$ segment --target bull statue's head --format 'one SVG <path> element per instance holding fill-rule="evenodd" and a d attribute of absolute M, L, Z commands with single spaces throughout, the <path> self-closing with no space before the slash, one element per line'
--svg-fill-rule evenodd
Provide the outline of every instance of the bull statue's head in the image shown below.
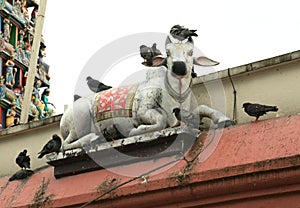
<path fill-rule="evenodd" d="M 193 57 L 194 43 L 191 37 L 190 36 L 186 42 L 182 42 L 174 43 L 172 42 L 169 36 L 168 36 L 165 43 L 165 48 L 167 57 L 158 56 L 153 58 L 153 65 L 155 66 L 166 65 L 169 70 L 176 76 L 181 77 L 185 77 L 191 74 L 192 71 L 194 66 L 192 65 L 207 66 L 213 66 L 219 64 L 219 62 L 214 61 L 208 58 L 203 56 L 197 57 Z"/>

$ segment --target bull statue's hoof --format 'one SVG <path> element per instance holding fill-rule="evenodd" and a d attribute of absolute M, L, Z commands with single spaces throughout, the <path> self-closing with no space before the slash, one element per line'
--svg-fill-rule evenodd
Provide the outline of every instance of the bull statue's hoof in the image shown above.
<path fill-rule="evenodd" d="M 235 122 L 232 120 L 225 120 L 227 121 L 222 121 L 217 124 L 218 126 L 218 128 L 224 128 L 235 125 Z"/>

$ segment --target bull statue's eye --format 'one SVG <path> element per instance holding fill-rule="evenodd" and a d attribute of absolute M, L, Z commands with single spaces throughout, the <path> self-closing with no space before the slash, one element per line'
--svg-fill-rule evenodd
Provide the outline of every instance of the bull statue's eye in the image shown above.
<path fill-rule="evenodd" d="M 188 51 L 187 55 L 189 56 L 193 56 L 193 50 L 189 50 L 191 51 Z"/>

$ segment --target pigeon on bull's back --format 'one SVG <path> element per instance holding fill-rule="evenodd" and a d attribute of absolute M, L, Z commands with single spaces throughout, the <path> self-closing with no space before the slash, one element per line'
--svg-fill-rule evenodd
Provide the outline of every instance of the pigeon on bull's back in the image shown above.
<path fill-rule="evenodd" d="M 277 112 L 278 110 L 277 106 L 271 106 L 263 105 L 255 103 L 244 103 L 243 106 L 245 112 L 250 116 L 256 117 L 255 121 L 256 123 L 260 116 L 265 115 L 267 112 L 272 111 Z"/>
<path fill-rule="evenodd" d="M 152 47 L 148 47 L 145 45 L 141 45 L 140 48 L 140 54 L 141 56 L 144 60 L 144 62 L 142 62 L 143 65 L 151 67 L 152 65 L 153 67 L 153 58 L 157 56 L 162 55 L 161 51 L 158 49 L 157 48 L 157 44 L 155 43 L 153 43 Z"/>
<path fill-rule="evenodd" d="M 62 143 L 61 139 L 58 135 L 54 134 L 52 137 L 52 139 L 47 142 L 44 146 L 43 149 L 37 154 L 41 154 L 37 157 L 39 158 L 42 158 L 44 155 L 55 152 L 58 154 L 60 150 Z"/>
<path fill-rule="evenodd" d="M 23 151 L 19 153 L 16 159 L 16 162 L 22 170 L 24 167 L 26 171 L 26 168 L 30 168 L 30 158 L 27 154 L 26 156 L 27 152 L 27 151 L 25 148 Z"/>
<path fill-rule="evenodd" d="M 180 41 L 182 41 L 189 38 L 193 36 L 197 37 L 198 35 L 196 33 L 197 30 L 189 30 L 189 29 L 179 25 L 176 25 L 172 27 L 170 31 L 171 36 L 176 39 Z"/>
<path fill-rule="evenodd" d="M 98 82 L 100 81 L 94 79 L 90 76 L 89 76 L 85 79 L 87 80 L 87 84 L 90 90 L 94 92 L 95 93 L 102 91 L 107 90 L 113 87 L 109 86 L 108 86 L 101 82 Z"/>
<path fill-rule="evenodd" d="M 140 48 L 140 54 L 141 56 L 144 60 L 144 62 L 142 62 L 143 65 L 148 66 L 152 66 L 152 58 L 154 57 L 153 54 L 152 50 L 151 48 L 146 46 L 147 45 L 141 45 Z"/>

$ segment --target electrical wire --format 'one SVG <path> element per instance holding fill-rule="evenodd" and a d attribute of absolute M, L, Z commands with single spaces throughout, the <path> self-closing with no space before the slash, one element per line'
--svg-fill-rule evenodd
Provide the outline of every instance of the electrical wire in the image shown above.
<path fill-rule="evenodd" d="M 228 76 L 230 80 L 233 90 L 234 99 L 233 102 L 233 118 L 232 118 L 235 123 L 236 123 L 237 111 L 237 106 L 236 108 L 237 102 L 236 96 L 237 92 L 234 85 L 230 72 L 230 68 L 228 68 Z"/>

